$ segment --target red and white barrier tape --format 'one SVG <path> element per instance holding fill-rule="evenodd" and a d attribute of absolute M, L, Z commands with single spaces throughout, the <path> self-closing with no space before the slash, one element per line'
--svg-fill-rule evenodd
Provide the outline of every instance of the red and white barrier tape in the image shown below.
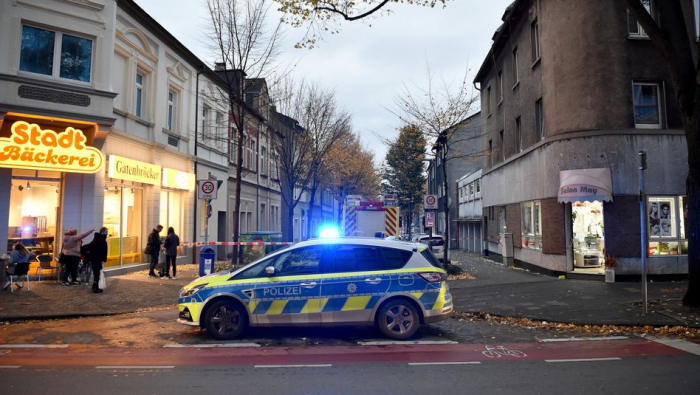
<path fill-rule="evenodd" d="M 180 246 L 186 247 L 205 246 L 205 245 L 212 246 L 263 246 L 272 245 L 279 246 L 296 244 L 292 242 L 217 242 L 211 241 L 213 242 L 194 242 L 184 243 Z"/>

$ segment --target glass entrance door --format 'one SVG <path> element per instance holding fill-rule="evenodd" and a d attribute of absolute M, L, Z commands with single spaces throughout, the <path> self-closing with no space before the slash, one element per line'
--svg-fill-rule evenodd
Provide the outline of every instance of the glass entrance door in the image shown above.
<path fill-rule="evenodd" d="M 572 203 L 573 246 L 574 252 L 574 269 L 583 269 L 587 268 L 596 269 L 600 268 L 604 262 L 605 254 L 605 244 L 603 206 L 602 201 L 595 201 L 591 202 L 576 202 Z"/>
<path fill-rule="evenodd" d="M 132 185 L 108 184 L 105 189 L 104 214 L 103 224 L 108 230 L 108 258 L 106 266 L 115 266 L 132 263 L 138 263 L 142 261 L 142 236 L 142 201 L 143 191 L 140 187 Z"/>

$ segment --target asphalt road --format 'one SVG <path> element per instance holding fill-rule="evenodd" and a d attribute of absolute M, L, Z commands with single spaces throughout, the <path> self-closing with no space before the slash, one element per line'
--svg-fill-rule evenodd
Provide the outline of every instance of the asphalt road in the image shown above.
<path fill-rule="evenodd" d="M 645 338 L 569 342 L 478 345 L 414 345 L 302 347 L 142 349 L 71 347 L 56 349 L 0 349 L 0 375 L 5 393 L 40 394 L 89 394 L 93 393 L 116 394 L 240 393 L 253 394 L 411 394 L 416 393 L 459 394 L 479 393 L 518 394 L 698 394 L 700 378 L 697 374 L 700 357 Z"/>

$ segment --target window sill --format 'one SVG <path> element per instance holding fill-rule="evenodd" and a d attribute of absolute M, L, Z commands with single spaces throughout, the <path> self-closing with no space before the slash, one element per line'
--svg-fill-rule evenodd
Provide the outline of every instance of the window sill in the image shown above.
<path fill-rule="evenodd" d="M 130 113 L 126 116 L 130 119 L 136 122 L 151 128 L 155 126 L 155 124 L 151 122 L 145 120 L 140 117 L 139 117 L 134 114 Z"/>
<path fill-rule="evenodd" d="M 654 125 L 650 124 L 635 124 L 635 128 L 638 129 L 662 129 L 662 125 L 658 124 Z"/>
<path fill-rule="evenodd" d="M 540 63 L 541 57 L 539 57 L 532 63 L 531 68 L 532 69 L 533 69 Z"/>
<path fill-rule="evenodd" d="M 639 35 L 628 35 L 627 38 L 629 40 L 637 40 L 646 41 L 650 41 L 650 39 L 648 36 L 644 35 L 645 36 Z"/>
<path fill-rule="evenodd" d="M 166 128 L 162 128 L 162 132 L 168 135 L 178 139 L 185 142 L 189 142 L 189 137 L 185 136 L 186 135 L 181 135 L 176 132 L 173 131 Z"/>

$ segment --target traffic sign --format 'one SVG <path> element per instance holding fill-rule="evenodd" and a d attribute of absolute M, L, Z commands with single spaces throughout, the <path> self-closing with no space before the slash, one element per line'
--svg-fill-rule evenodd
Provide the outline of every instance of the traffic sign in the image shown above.
<path fill-rule="evenodd" d="M 216 180 L 197 180 L 198 199 L 204 199 L 209 200 L 217 198 L 218 188 L 221 182 Z"/>
<path fill-rule="evenodd" d="M 424 210 L 437 210 L 438 208 L 438 200 L 437 195 L 431 194 L 429 194 L 424 196 L 424 202 L 423 206 Z"/>
<path fill-rule="evenodd" d="M 425 227 L 434 227 L 435 223 L 435 212 L 425 212 Z"/>

